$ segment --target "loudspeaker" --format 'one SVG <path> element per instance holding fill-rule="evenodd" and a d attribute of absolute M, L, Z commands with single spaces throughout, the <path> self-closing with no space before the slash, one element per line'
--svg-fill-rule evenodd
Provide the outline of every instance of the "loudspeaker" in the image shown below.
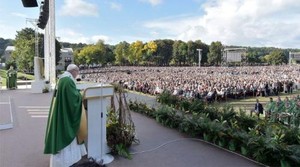
<path fill-rule="evenodd" d="M 41 6 L 40 8 L 41 10 L 40 15 L 38 20 L 38 24 L 37 24 L 39 28 L 44 29 L 46 27 L 49 17 L 49 0 L 45 0 L 41 2 Z"/>
<path fill-rule="evenodd" d="M 23 6 L 26 7 L 38 7 L 37 1 L 35 0 L 22 0 Z"/>

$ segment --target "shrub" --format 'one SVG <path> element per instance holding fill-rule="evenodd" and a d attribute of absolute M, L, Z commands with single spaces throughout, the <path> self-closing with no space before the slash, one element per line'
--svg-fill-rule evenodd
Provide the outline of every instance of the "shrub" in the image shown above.
<path fill-rule="evenodd" d="M 112 123 L 107 126 L 107 143 L 110 148 L 111 148 L 111 152 L 114 154 L 117 154 L 123 156 L 123 157 L 131 159 L 131 156 L 128 151 L 127 148 L 129 148 L 134 140 L 134 136 L 131 135 L 129 126 L 124 127 L 117 123 Z"/>
<path fill-rule="evenodd" d="M 284 167 L 295 166 L 299 166 L 300 162 L 300 133 L 299 128 L 291 128 L 281 124 L 269 122 L 265 120 L 256 119 L 245 114 L 241 109 L 239 114 L 235 113 L 231 106 L 226 106 L 221 109 L 210 106 L 205 106 L 201 103 L 197 103 L 196 101 L 191 101 L 189 108 L 190 112 L 179 111 L 168 106 L 164 105 L 156 110 L 154 108 L 150 113 L 155 113 L 157 122 L 169 127 L 176 128 L 180 131 L 194 137 L 203 137 L 204 140 L 217 144 L 222 147 L 227 148 L 233 151 L 240 151 L 240 153 L 262 163 L 272 166 L 280 166 Z M 148 110 L 139 103 L 132 103 L 131 106 L 139 112 L 138 110 Z"/>
<path fill-rule="evenodd" d="M 157 109 L 156 114 L 156 121 L 168 127 L 174 128 L 178 128 L 181 121 L 181 117 L 178 115 L 176 111 L 169 107 L 165 105 L 164 105 Z"/>

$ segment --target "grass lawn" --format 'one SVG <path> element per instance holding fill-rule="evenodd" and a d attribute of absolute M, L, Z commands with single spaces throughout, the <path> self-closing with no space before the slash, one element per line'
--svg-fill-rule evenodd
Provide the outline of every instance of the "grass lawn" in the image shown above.
<path fill-rule="evenodd" d="M 277 96 L 273 96 L 263 97 L 259 96 L 257 97 L 248 97 L 244 99 L 235 99 L 237 100 L 233 99 L 229 100 L 228 103 L 233 105 L 246 104 L 253 104 L 253 106 L 256 102 L 256 99 L 260 99 L 258 100 L 263 104 L 267 103 L 268 102 L 270 97 L 272 97 L 275 102 L 277 100 Z M 286 96 L 290 98 L 294 96 L 300 95 L 300 90 L 296 90 L 298 91 L 294 91 L 293 94 L 280 93 L 279 96 L 282 99 L 280 100 L 284 100 Z"/>
<path fill-rule="evenodd" d="M 5 86 L 6 84 L 7 70 L 0 69 L 0 75 L 2 83 L 2 86 Z M 34 80 L 34 76 L 32 75 L 30 75 L 23 73 L 18 72 L 17 77 L 18 77 L 18 81 L 22 80 L 19 78 L 23 78 L 24 77 L 28 79 L 26 80 Z"/>
<path fill-rule="evenodd" d="M 277 96 L 273 96 L 263 97 L 260 96 L 256 97 L 248 97 L 244 99 L 229 99 L 228 101 L 224 102 L 216 102 L 212 104 L 219 107 L 223 107 L 226 104 L 233 106 L 234 110 L 238 112 L 240 108 L 241 109 L 244 110 L 248 114 L 250 114 L 250 110 L 254 109 L 256 101 L 256 99 L 259 99 L 260 102 L 263 106 L 265 108 L 266 103 L 269 102 L 269 98 L 272 97 L 273 99 L 273 101 L 277 101 Z M 300 95 L 300 90 L 296 90 L 298 91 L 294 91 L 293 94 L 279 93 L 279 97 L 280 97 L 282 101 L 284 101 L 285 97 L 289 97 L 289 99 L 294 96 Z M 263 115 L 260 117 L 264 117 L 264 113 Z"/>
<path fill-rule="evenodd" d="M 243 98 L 237 99 L 228 99 L 227 101 L 219 102 L 214 102 L 212 105 L 219 107 L 223 107 L 226 104 L 233 106 L 236 111 L 239 111 L 239 107 L 240 108 L 246 111 L 249 111 L 254 108 L 256 101 L 256 99 L 259 99 L 260 103 L 265 107 L 266 103 L 269 102 L 269 98 L 272 97 L 274 102 L 275 101 L 277 100 L 277 96 L 273 96 L 263 97 L 260 96 L 256 97 L 249 96 L 244 99 Z M 293 94 L 278 93 L 282 101 L 283 100 L 287 97 L 292 98 L 290 97 L 300 95 L 300 90 L 296 90 L 298 91 L 294 91 Z M 155 96 L 138 92 L 127 90 L 127 91 L 138 94 L 143 95 L 149 96 L 155 98 Z"/>
<path fill-rule="evenodd" d="M 4 70 L 0 69 L 0 73 L 1 81 L 2 82 L 0 86 L 5 86 L 6 84 L 6 70 Z"/>

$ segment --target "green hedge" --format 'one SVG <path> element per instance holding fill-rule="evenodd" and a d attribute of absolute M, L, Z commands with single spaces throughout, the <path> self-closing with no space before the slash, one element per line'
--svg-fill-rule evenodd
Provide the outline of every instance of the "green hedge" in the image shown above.
<path fill-rule="evenodd" d="M 175 128 L 182 132 L 194 137 L 197 137 L 248 157 L 264 164 L 272 166 L 280 166 L 284 167 L 293 166 L 300 166 L 300 133 L 299 128 L 290 128 L 284 125 L 254 118 L 247 115 L 242 111 L 239 113 L 234 112 L 233 108 L 229 106 L 226 106 L 221 109 L 209 106 L 206 105 L 198 101 L 188 101 L 188 104 L 178 103 L 181 105 L 172 104 L 171 106 L 163 105 L 159 109 L 148 108 L 146 104 L 130 101 L 129 106 L 132 111 L 141 113 L 155 119 L 160 123 L 168 127 Z M 165 101 L 179 101 L 177 100 L 169 100 L 166 97 L 159 99 L 160 102 Z"/>
<path fill-rule="evenodd" d="M 19 81 L 20 80 L 34 80 L 34 76 L 32 75 L 21 73 L 19 71 L 17 75 Z M 5 70 L 0 69 L 0 76 L 2 79 L 2 86 L 6 86 L 7 71 Z"/>

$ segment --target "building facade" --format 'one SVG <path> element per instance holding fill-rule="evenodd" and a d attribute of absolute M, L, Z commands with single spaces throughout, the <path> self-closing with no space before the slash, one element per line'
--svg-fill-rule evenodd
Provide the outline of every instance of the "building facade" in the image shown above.
<path fill-rule="evenodd" d="M 15 51 L 15 46 L 7 46 L 5 50 L 3 55 L 4 59 L 4 63 L 5 63 L 11 59 L 12 52 Z"/>
<path fill-rule="evenodd" d="M 60 59 L 57 66 L 56 65 L 56 70 L 65 71 L 67 66 L 72 63 L 74 63 L 74 59 L 73 50 L 72 48 L 62 48 L 60 51 Z"/>

